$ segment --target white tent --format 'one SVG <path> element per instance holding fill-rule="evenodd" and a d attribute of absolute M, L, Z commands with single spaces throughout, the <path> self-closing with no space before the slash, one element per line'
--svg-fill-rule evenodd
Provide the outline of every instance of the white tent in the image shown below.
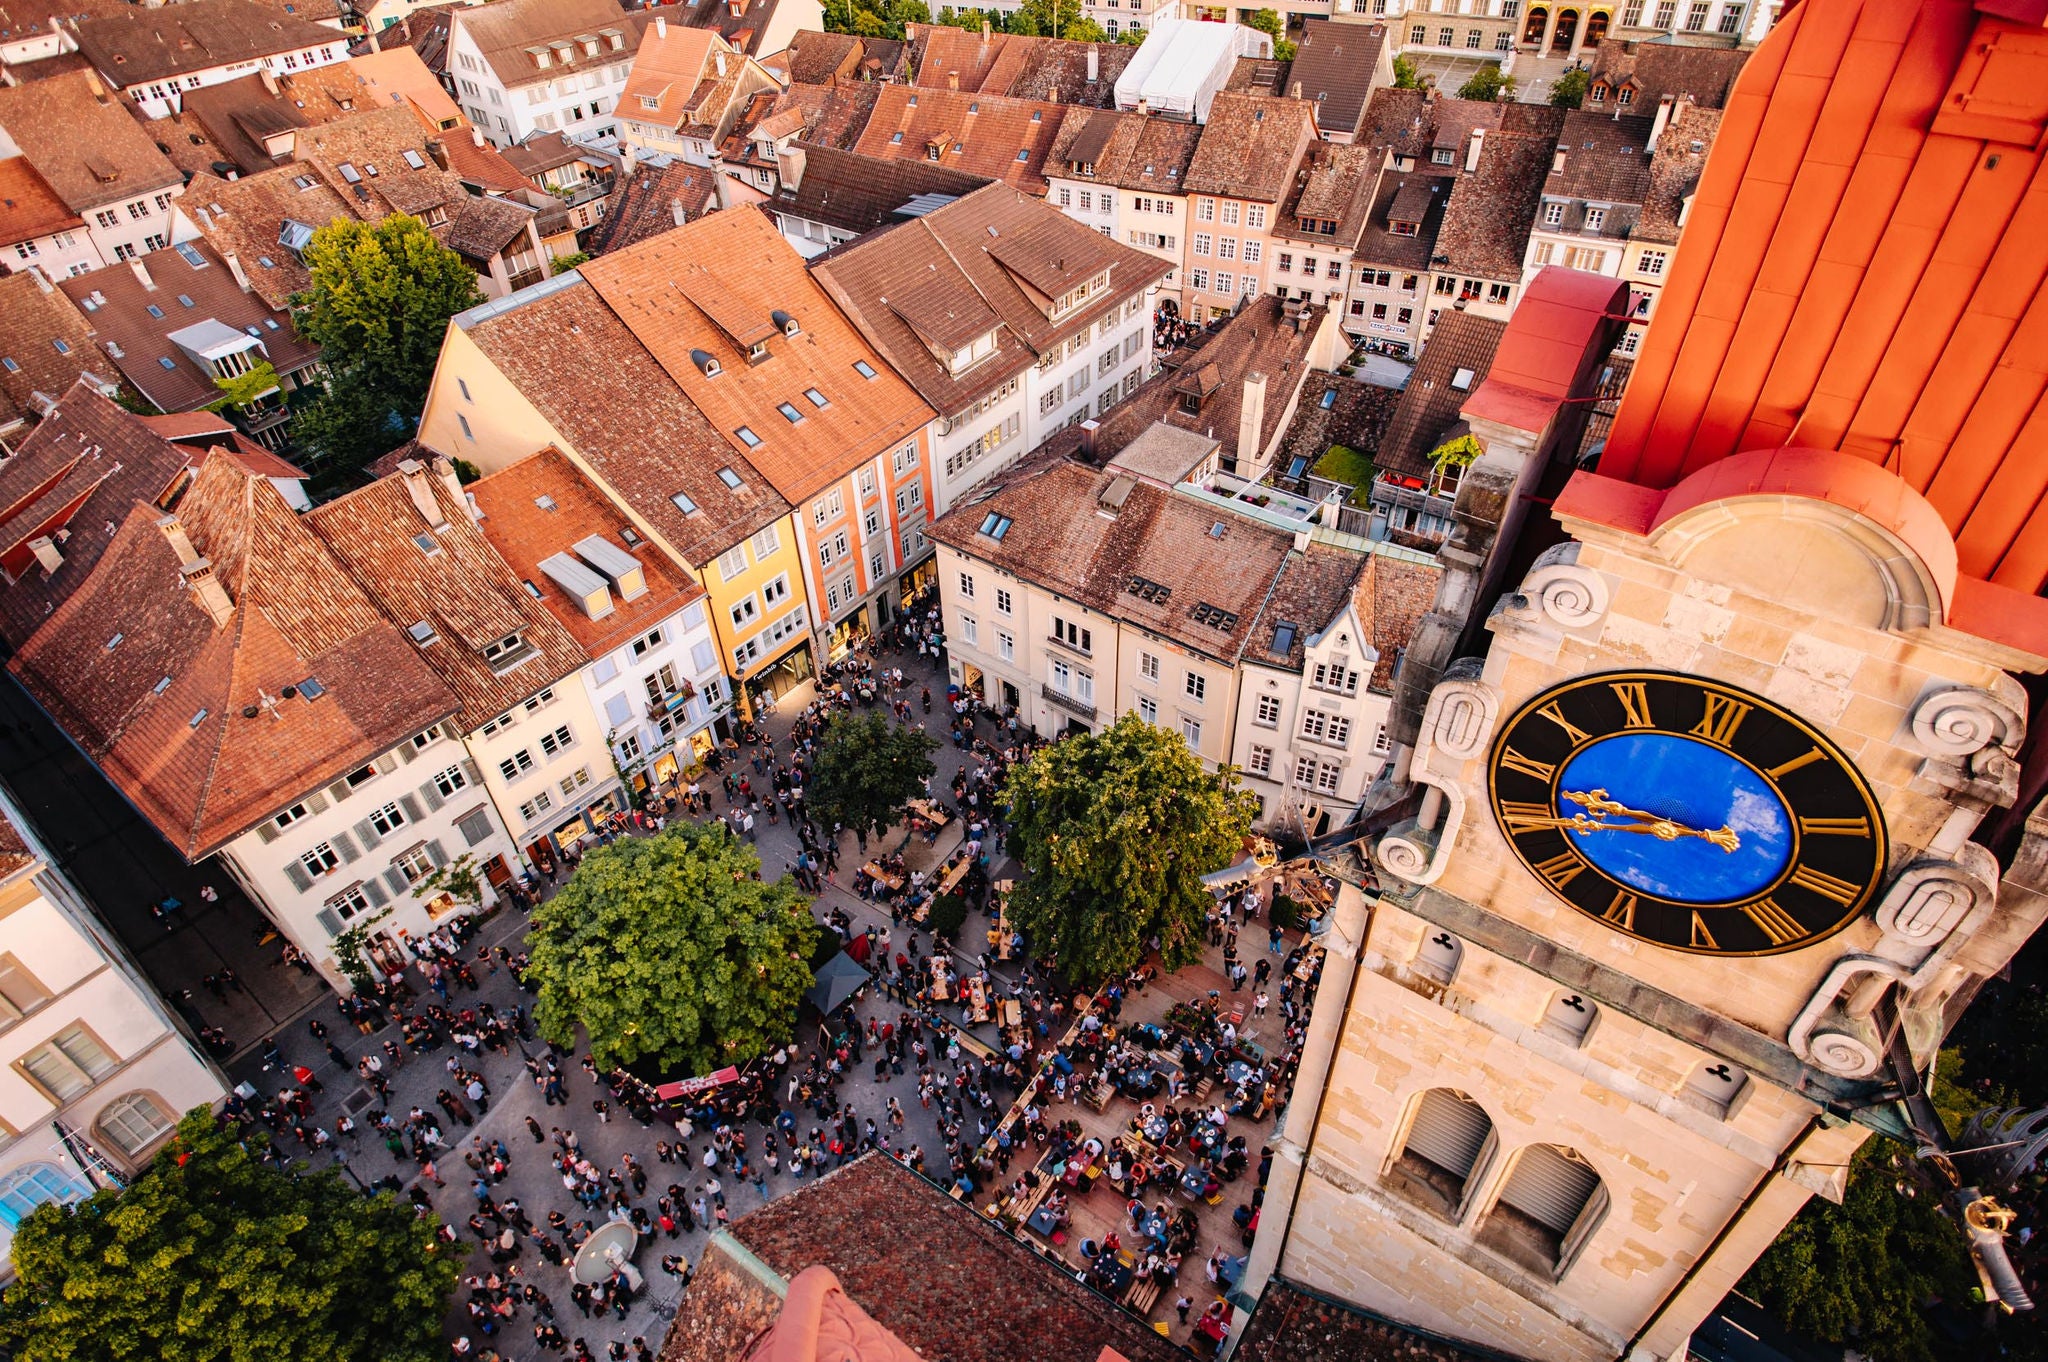
<path fill-rule="evenodd" d="M 1168 18 L 1156 23 L 1114 87 L 1118 109 L 1135 111 L 1142 103 L 1149 113 L 1187 121 L 1204 122 L 1215 94 L 1225 88 L 1239 57 L 1271 58 L 1272 38 L 1247 26 Z"/>

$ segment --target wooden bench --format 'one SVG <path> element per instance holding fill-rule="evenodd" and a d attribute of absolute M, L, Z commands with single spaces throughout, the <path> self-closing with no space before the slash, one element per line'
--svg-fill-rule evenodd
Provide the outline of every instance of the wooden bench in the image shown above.
<path fill-rule="evenodd" d="M 1205 1076 L 1197 1082 L 1191 1096 L 1197 1103 L 1207 1099 L 1214 1087 L 1214 1081 L 1210 1076 Z"/>
<path fill-rule="evenodd" d="M 1114 1095 L 1114 1090 L 1107 1082 L 1099 1080 L 1084 1095 L 1083 1100 L 1094 1112 L 1103 1113 Z"/>
<path fill-rule="evenodd" d="M 1161 1285 L 1156 1279 L 1149 1277 L 1134 1279 L 1123 1298 L 1123 1304 L 1141 1317 L 1147 1316 L 1155 1306 L 1161 1293 Z"/>

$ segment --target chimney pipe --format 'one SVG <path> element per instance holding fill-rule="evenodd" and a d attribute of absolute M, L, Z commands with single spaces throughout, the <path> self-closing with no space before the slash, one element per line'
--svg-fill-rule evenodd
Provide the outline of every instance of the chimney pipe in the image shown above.
<path fill-rule="evenodd" d="M 280 86 L 278 78 L 274 72 L 266 66 L 259 68 L 258 74 L 265 92 L 273 97 L 278 95 L 280 91 Z"/>
<path fill-rule="evenodd" d="M 714 201 L 718 210 L 729 210 L 734 206 L 729 178 L 725 170 L 722 152 L 714 148 L 710 157 L 711 163 L 710 168 L 713 178 Z"/>
<path fill-rule="evenodd" d="M 1465 171 L 1472 172 L 1478 169 L 1483 149 L 1484 128 L 1473 128 L 1471 134 L 1465 164 Z"/>
<path fill-rule="evenodd" d="M 1244 381 L 1234 470 L 1242 476 L 1256 477 L 1262 463 L 1262 437 L 1267 379 L 1263 372 L 1247 373 Z"/>
<path fill-rule="evenodd" d="M 794 192 L 800 188 L 806 168 L 807 156 L 802 146 L 790 146 L 775 153 L 781 184 Z"/>
<path fill-rule="evenodd" d="M 181 578 L 201 608 L 207 612 L 216 628 L 224 627 L 232 616 L 234 607 L 223 586 L 213 572 L 210 560 L 198 554 L 182 524 L 175 515 L 165 515 L 155 522 L 179 558 Z"/>
<path fill-rule="evenodd" d="M 469 513 L 473 521 L 480 519 L 471 500 L 465 492 L 452 462 L 444 456 L 437 455 L 432 462 L 431 469 L 452 501 Z"/>
<path fill-rule="evenodd" d="M 1100 78 L 1100 61 L 1099 50 L 1091 44 L 1087 53 L 1087 80 L 1091 83 L 1097 83 Z"/>
<path fill-rule="evenodd" d="M 44 535 L 36 537 L 29 541 L 29 546 L 44 571 L 46 577 L 52 576 L 63 566 L 64 556 L 50 536 Z"/>
<path fill-rule="evenodd" d="M 670 209 L 674 226 L 681 227 L 687 223 L 687 210 L 682 200 L 678 198 L 670 198 Z"/>
<path fill-rule="evenodd" d="M 142 259 L 138 258 L 129 261 L 130 267 L 135 276 L 148 291 L 155 291 L 157 287 L 148 268 Z"/>
<path fill-rule="evenodd" d="M 473 145 L 481 149 L 487 144 L 484 132 L 480 127 L 472 125 L 471 130 Z"/>
<path fill-rule="evenodd" d="M 1668 94 L 1661 97 L 1645 149 L 1645 155 L 1654 153 L 1675 111 L 1675 98 Z"/>
<path fill-rule="evenodd" d="M 247 275 L 239 260 L 238 253 L 231 251 L 223 251 L 223 258 L 241 290 L 247 293 L 253 293 L 253 288 Z"/>
<path fill-rule="evenodd" d="M 1561 145 L 1554 150 L 1551 174 L 1561 174 L 1565 169 L 1567 153 L 1567 149 Z"/>
<path fill-rule="evenodd" d="M 724 49 L 720 48 L 713 51 L 717 76 L 723 78 L 727 73 L 726 55 Z"/>
<path fill-rule="evenodd" d="M 959 73 L 956 71 L 947 73 L 947 87 L 949 91 L 957 92 L 959 89 Z"/>
<path fill-rule="evenodd" d="M 1080 451 L 1083 457 L 1092 463 L 1096 460 L 1099 423 L 1096 419 L 1088 419 L 1080 423 Z"/>
<path fill-rule="evenodd" d="M 656 37 L 665 39 L 667 28 L 665 16 L 657 16 L 655 20 Z"/>

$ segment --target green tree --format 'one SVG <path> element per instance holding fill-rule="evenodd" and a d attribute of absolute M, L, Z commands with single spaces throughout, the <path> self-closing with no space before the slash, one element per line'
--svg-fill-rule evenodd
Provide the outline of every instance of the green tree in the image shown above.
<path fill-rule="evenodd" d="M 1120 45 L 1141 46 L 1147 36 L 1144 30 L 1132 24 L 1121 32 L 1116 40 Z"/>
<path fill-rule="evenodd" d="M 301 336 L 319 347 L 332 378 L 329 393 L 313 407 L 338 406 L 295 431 L 329 459 L 354 464 L 387 450 L 396 441 L 386 438 L 395 416 L 402 441 L 421 411 L 450 316 L 482 301 L 476 274 L 457 253 L 441 245 L 418 218 L 396 213 L 375 224 L 343 219 L 316 231 L 302 254 L 310 277 L 308 288 L 293 298 L 295 324 Z"/>
<path fill-rule="evenodd" d="M 586 856 L 566 886 L 533 913 L 526 980 L 538 993 L 534 1016 L 541 1033 L 556 1044 L 569 1045 L 580 1022 L 600 1067 L 650 1060 L 666 1070 L 704 1073 L 753 1058 L 792 1038 L 798 1004 L 813 981 L 808 961 L 818 930 L 805 895 L 787 877 L 764 884 L 755 852 L 721 825 L 677 821 L 657 838 L 626 838 Z"/>
<path fill-rule="evenodd" d="M 1555 107 L 1570 109 L 1579 109 L 1590 88 L 1590 72 L 1584 68 L 1576 67 L 1567 71 L 1553 82 L 1548 102 Z"/>
<path fill-rule="evenodd" d="M 247 371 L 231 378 L 215 377 L 214 384 L 224 393 L 221 398 L 202 408 L 210 412 L 227 413 L 231 407 L 240 415 L 241 409 L 254 403 L 268 393 L 281 387 L 278 375 L 272 363 L 267 359 L 258 362 Z"/>
<path fill-rule="evenodd" d="M 1275 61 L 1292 61 L 1296 54 L 1296 45 L 1285 37 L 1285 26 L 1278 13 L 1271 9 L 1259 9 L 1246 22 L 1248 27 L 1267 34 L 1273 39 Z"/>
<path fill-rule="evenodd" d="M 331 1169 L 294 1175 L 264 1164 L 265 1132 L 233 1133 L 202 1106 L 184 1117 L 172 1142 L 126 1192 L 102 1191 L 80 1205 L 42 1205 L 17 1228 L 11 1249 L 18 1278 L 0 1300 L 0 1349 L 41 1362 L 102 1362 L 103 1358 L 175 1362 L 439 1362 L 448 1355 L 441 1322 L 460 1268 L 456 1253 L 436 1242 L 433 1223 L 388 1194 L 366 1199 Z"/>
<path fill-rule="evenodd" d="M 1090 17 L 1082 16 L 1067 23 L 1061 33 L 1061 37 L 1069 40 L 1093 43 L 1100 43 L 1109 41 L 1106 31 L 1100 24 Z"/>
<path fill-rule="evenodd" d="M 878 711 L 865 715 L 835 714 L 820 737 L 806 793 L 807 803 L 825 822 L 838 822 L 864 839 L 899 821 L 907 801 L 919 794 L 936 769 L 929 756 L 939 744 L 920 727 L 895 724 Z"/>
<path fill-rule="evenodd" d="M 1458 98 L 1484 102 L 1492 102 L 1510 97 L 1516 87 L 1516 79 L 1504 74 L 1499 64 L 1490 62 L 1482 65 L 1458 90 Z"/>
<path fill-rule="evenodd" d="M 1240 787 L 1235 769 L 1209 772 L 1180 737 L 1128 713 L 1100 735 L 1077 734 L 1048 747 L 1012 771 L 1003 794 L 1010 807 L 1012 852 L 1029 872 L 1010 899 L 1010 916 L 1028 933 L 1036 948 L 1053 952 L 1068 980 L 1082 986 L 1138 965 L 1156 938 L 1166 969 L 1177 969 L 1199 957 L 1206 913 L 1213 900 L 1200 878 L 1235 859 L 1260 805 L 1256 795 Z"/>
<path fill-rule="evenodd" d="M 1416 64 L 1410 57 L 1398 55 L 1393 58 L 1394 88 L 1401 89 L 1421 89 L 1422 85 Z"/>
<path fill-rule="evenodd" d="M 551 275 L 560 275 L 581 266 L 592 258 L 588 252 L 581 251 L 568 255 L 556 257 L 551 261 Z"/>
<path fill-rule="evenodd" d="M 1081 17 L 1081 0 L 1024 0 L 1023 5 L 1010 16 L 1008 31 L 1029 36 L 1068 37 L 1073 26 Z"/>

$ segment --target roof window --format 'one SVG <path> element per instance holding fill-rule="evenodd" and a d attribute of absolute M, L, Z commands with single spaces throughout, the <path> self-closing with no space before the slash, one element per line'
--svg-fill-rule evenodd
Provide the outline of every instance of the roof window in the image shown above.
<path fill-rule="evenodd" d="M 117 648 L 123 640 L 124 634 L 120 632 L 116 632 L 109 639 L 104 646 L 105 650 L 110 652 Z"/>
<path fill-rule="evenodd" d="M 1163 584 L 1141 576 L 1129 577 L 1126 588 L 1128 593 L 1147 601 L 1164 604 L 1171 598 L 1171 588 Z"/>
<path fill-rule="evenodd" d="M 423 554 L 430 557 L 437 555 L 440 551 L 440 545 L 431 534 L 421 533 L 413 537 L 413 541 Z"/>
<path fill-rule="evenodd" d="M 150 303 L 146 308 L 147 313 L 154 318 L 161 319 L 166 315 L 159 306 Z"/>
<path fill-rule="evenodd" d="M 300 175 L 293 178 L 292 183 L 296 189 L 303 192 L 312 189 L 316 182 L 312 176 Z"/>
<path fill-rule="evenodd" d="M 194 269 L 200 269 L 208 267 L 208 263 L 195 246 L 190 242 L 183 242 L 178 244 L 175 248 L 181 257 Z"/>
<path fill-rule="evenodd" d="M 819 409 L 823 409 L 829 406 L 829 402 L 822 392 L 814 387 L 805 389 L 804 395 L 813 406 Z"/>
<path fill-rule="evenodd" d="M 195 302 L 189 295 L 179 294 L 177 299 L 181 306 L 189 309 L 196 306 Z"/>
<path fill-rule="evenodd" d="M 758 447 L 761 442 L 760 437 L 747 426 L 742 425 L 736 429 L 735 433 L 747 447 L 752 448 Z M 731 470 L 727 469 L 723 472 L 729 475 Z"/>
<path fill-rule="evenodd" d="M 18 372 L 20 367 L 17 361 L 11 357 L 0 357 L 0 367 L 4 367 L 6 371 L 11 373 Z"/>
<path fill-rule="evenodd" d="M 801 423 L 805 418 L 802 412 L 789 402 L 784 401 L 777 404 L 777 409 L 791 425 Z"/>
<path fill-rule="evenodd" d="M 1470 368 L 1460 367 L 1455 370 L 1449 385 L 1460 392 L 1469 390 L 1475 377 L 1475 371 Z"/>
<path fill-rule="evenodd" d="M 1190 612 L 1191 617 L 1195 622 L 1204 624 L 1225 633 L 1234 630 L 1240 615 L 1205 602 L 1195 605 Z"/>
<path fill-rule="evenodd" d="M 716 377 L 723 371 L 718 360 L 707 351 L 693 348 L 690 352 L 690 361 L 707 377 Z"/>
<path fill-rule="evenodd" d="M 299 683 L 297 689 L 301 697 L 310 700 L 315 699 L 324 694 L 324 685 L 315 678 L 309 676 Z"/>
<path fill-rule="evenodd" d="M 59 354 L 70 354 L 70 345 L 61 338 L 53 338 L 52 343 L 54 347 Z"/>
<path fill-rule="evenodd" d="M 742 479 L 730 466 L 719 469 L 718 474 L 721 481 L 729 488 L 735 490 L 741 489 L 744 485 Z M 741 427 L 740 431 L 747 435 L 752 435 L 745 427 Z M 753 439 L 749 444 L 757 444 L 759 439 Z"/>
<path fill-rule="evenodd" d="M 418 152 L 408 149 L 403 152 L 403 158 L 408 167 L 417 170 L 425 169 L 425 162 Z"/>
<path fill-rule="evenodd" d="M 153 694 L 160 696 L 172 686 L 173 678 L 169 675 L 163 675 L 153 688 Z"/>
<path fill-rule="evenodd" d="M 698 514 L 700 508 L 686 493 L 678 492 L 671 496 L 670 501 L 686 515 Z"/>
<path fill-rule="evenodd" d="M 1002 541 L 1013 524 L 1012 519 L 992 510 L 986 516 L 979 528 L 979 532 L 998 542 Z"/>
<path fill-rule="evenodd" d="M 534 498 L 534 504 L 543 511 L 553 513 L 559 508 L 551 495 L 543 493 Z"/>
<path fill-rule="evenodd" d="M 416 644 L 423 646 L 430 644 L 436 641 L 438 637 L 436 630 L 430 621 L 423 619 L 409 626 L 407 632 Z"/>
<path fill-rule="evenodd" d="M 1027 149 L 1020 149 L 1017 154 L 1016 159 L 1019 163 L 1027 162 L 1029 158 L 1029 154 Z"/>
<path fill-rule="evenodd" d="M 1296 639 L 1297 629 L 1294 624 L 1282 622 L 1276 625 L 1270 650 L 1274 655 L 1285 656 L 1290 652 Z"/>
<path fill-rule="evenodd" d="M 275 263 L 269 256 L 259 256 L 259 262 L 265 269 L 275 269 Z"/>
<path fill-rule="evenodd" d="M 176 367 L 174 360 L 167 356 L 159 357 L 159 363 L 161 367 L 167 371 L 175 371 Z"/>
<path fill-rule="evenodd" d="M 188 727 L 194 729 L 200 726 L 208 716 L 209 712 L 207 708 L 201 707 L 188 722 Z"/>
<path fill-rule="evenodd" d="M 361 177 L 353 165 L 347 162 L 343 162 L 338 165 L 338 171 L 345 182 L 352 185 L 360 183 Z"/>
<path fill-rule="evenodd" d="M 864 360 L 855 360 L 853 367 L 865 379 L 872 380 L 877 377 L 877 371 Z"/>

